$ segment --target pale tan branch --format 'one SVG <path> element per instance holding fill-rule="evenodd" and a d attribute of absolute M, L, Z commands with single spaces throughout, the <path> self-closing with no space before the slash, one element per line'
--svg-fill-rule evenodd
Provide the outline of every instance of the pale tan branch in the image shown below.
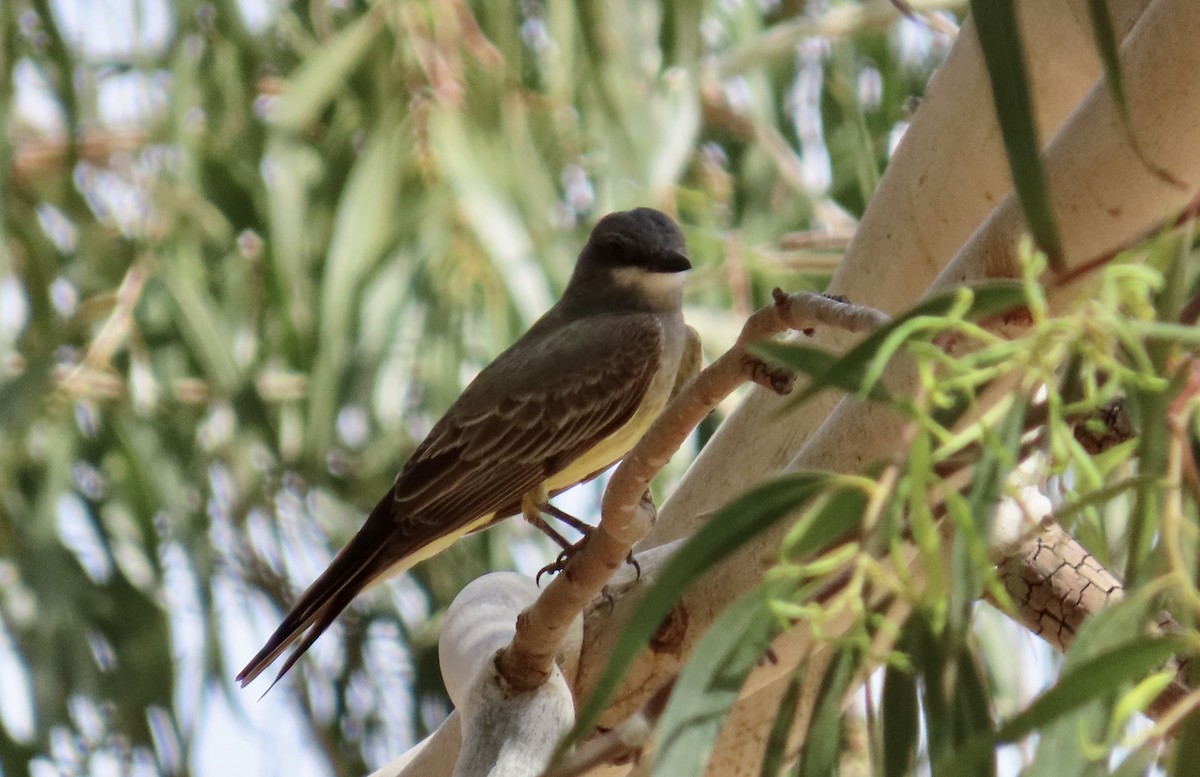
<path fill-rule="evenodd" d="M 591 769 L 607 764 L 619 763 L 639 756 L 648 742 L 669 700 L 675 681 L 669 681 L 653 694 L 642 708 L 616 726 L 587 741 L 543 773 L 540 777 L 578 777 L 588 774 Z"/>
<path fill-rule="evenodd" d="M 882 314 L 827 297 L 809 293 L 786 294 L 776 288 L 774 302 L 751 315 L 734 346 L 690 382 L 670 404 L 618 466 L 604 494 L 601 523 L 534 604 L 520 614 L 512 644 L 501 652 L 498 664 L 502 676 L 517 690 L 536 688 L 549 675 L 559 641 L 566 628 L 601 591 L 614 572 L 629 558 L 633 545 L 647 533 L 656 513 L 647 491 L 650 483 L 701 421 L 737 387 L 751 380 L 782 394 L 791 390 L 796 376 L 789 371 L 767 364 L 749 353 L 750 346 L 790 329 L 804 331 L 822 323 L 857 330 L 879 324 Z"/>

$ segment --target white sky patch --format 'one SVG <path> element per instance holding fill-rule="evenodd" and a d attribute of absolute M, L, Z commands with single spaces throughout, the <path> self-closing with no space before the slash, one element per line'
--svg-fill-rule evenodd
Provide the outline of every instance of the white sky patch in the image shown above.
<path fill-rule="evenodd" d="M 250 775 L 328 775 L 326 759 L 317 749 L 308 745 L 308 731 L 288 694 L 294 690 L 280 686 L 263 696 L 275 672 L 274 666 L 250 688 L 233 690 L 231 696 L 212 684 L 198 690 L 192 705 L 198 712 L 192 757 L 192 770 L 199 775 L 245 774 Z M 236 670 L 257 651 L 281 616 L 258 592 L 248 592 L 241 582 L 219 572 L 212 582 L 215 607 L 221 616 L 218 626 L 218 644 L 223 648 L 226 667 Z M 303 682 L 298 671 L 286 677 L 282 684 Z M 203 632 L 179 635 L 190 640 L 203 639 Z M 322 642 L 337 640 L 319 640 L 313 652 L 318 652 Z"/>
<path fill-rule="evenodd" d="M 63 214 L 61 210 L 48 203 L 42 202 L 37 205 L 35 211 L 40 225 L 43 231 L 60 253 L 69 254 L 75 251 L 77 236 L 76 228 L 70 219 Z"/>
<path fill-rule="evenodd" d="M 38 68 L 29 59 L 22 59 L 15 64 L 13 76 L 15 94 L 14 103 L 14 115 L 22 121 L 47 134 L 62 132 L 65 125 L 64 116 L 58 103 Z"/>
<path fill-rule="evenodd" d="M 342 407 L 338 414 L 336 422 L 336 428 L 340 441 L 349 448 L 356 449 L 363 447 L 369 440 L 371 432 L 370 416 L 364 407 L 354 404 L 350 404 Z"/>
<path fill-rule="evenodd" d="M 897 57 L 901 65 L 911 70 L 926 67 L 928 63 L 935 36 L 943 37 L 931 30 L 927 24 L 906 18 L 901 19 L 895 26 L 892 34 L 895 42 L 895 49 Z"/>
<path fill-rule="evenodd" d="M 57 23 L 71 47 L 79 53 L 85 64 L 99 65 L 111 60 L 117 62 L 164 53 L 176 26 L 173 7 L 169 0 L 54 0 L 51 5 Z M 134 70 L 125 72 L 105 72 L 98 81 L 97 111 L 101 122 L 111 126 L 137 126 L 165 108 L 171 84 L 170 75 L 165 72 L 146 73 Z M 65 128 L 65 118 L 54 94 L 32 61 L 22 58 L 14 68 L 15 117 L 47 134 L 62 134 Z M 238 6 L 244 23 L 252 34 L 265 34 L 276 16 L 280 3 L 276 0 L 240 0 Z"/>
<path fill-rule="evenodd" d="M 52 305 L 61 317 L 68 318 L 74 313 L 78 302 L 78 292 L 72 283 L 60 275 L 49 286 L 49 295 Z"/>
<path fill-rule="evenodd" d="M 251 33 L 256 34 L 265 32 L 277 12 L 279 3 L 271 0 L 240 0 L 239 6 L 244 23 Z"/>
<path fill-rule="evenodd" d="M 824 78 L 824 59 L 828 52 L 828 42 L 821 39 L 811 39 L 798 46 L 797 74 L 787 98 L 791 113 L 791 118 L 800 146 L 801 170 L 805 184 L 812 193 L 824 192 L 832 182 L 832 164 L 824 139 L 824 130 L 821 106 Z"/>
<path fill-rule="evenodd" d="M 320 499 L 315 510 L 309 510 L 309 499 L 302 497 L 290 489 L 283 489 L 277 493 L 275 503 L 275 515 L 279 526 L 283 560 L 290 580 L 297 590 L 303 590 L 325 570 L 333 558 L 329 538 L 336 535 L 330 519 L 339 512 L 337 505 L 330 500 Z M 355 518 L 361 524 L 361 515 Z"/>
<path fill-rule="evenodd" d="M 57 527 L 59 538 L 63 545 L 73 552 L 83 569 L 93 581 L 100 583 L 107 581 L 111 577 L 112 567 L 102 541 L 88 513 L 88 507 L 79 496 L 73 493 L 64 493 L 56 500 Z"/>
<path fill-rule="evenodd" d="M 430 615 L 428 597 L 426 593 L 413 579 L 410 575 L 405 574 L 391 578 L 387 584 L 388 588 L 392 595 L 393 603 L 407 627 L 416 628 L 428 620 Z"/>
<path fill-rule="evenodd" d="M 97 108 L 101 121 L 110 126 L 134 126 L 142 124 L 165 110 L 172 79 L 169 74 L 162 72 L 150 73 L 135 71 L 107 75 L 98 84 Z"/>
<path fill-rule="evenodd" d="M 909 126 L 909 122 L 905 121 L 900 121 L 895 124 L 888 133 L 887 144 L 887 154 L 890 159 L 895 153 Z"/>
<path fill-rule="evenodd" d="M 323 754 L 310 743 L 310 734 L 285 701 L 285 693 L 278 688 L 259 701 L 255 692 L 237 692 L 235 698 L 245 697 L 246 702 L 233 707 L 220 689 L 210 686 L 204 695 L 201 705 L 204 713 L 197 731 L 191 766 L 194 773 L 200 775 L 255 775 L 261 777 L 327 777 L 331 774 Z"/>
<path fill-rule="evenodd" d="M 167 45 L 173 24 L 170 6 L 167 0 L 54 0 L 51 5 L 60 28 L 69 43 L 87 58 L 96 59 L 124 58 L 140 52 L 158 53 Z"/>
<path fill-rule="evenodd" d="M 173 654 L 175 658 L 175 672 L 174 707 L 182 730 L 186 731 L 195 725 L 200 713 L 199 704 L 202 690 L 206 624 L 198 596 L 198 586 L 185 551 L 178 543 L 171 541 L 161 545 L 160 557 L 163 570 L 163 594 L 164 604 L 170 616 Z M 163 737 L 170 733 L 169 728 L 163 727 Z"/>
<path fill-rule="evenodd" d="M 356 731 L 363 737 L 363 751 L 368 763 L 383 764 L 414 743 L 406 738 L 403 742 L 396 741 L 393 732 L 411 732 L 414 707 L 411 691 L 413 684 L 414 668 L 407 648 L 403 642 L 399 628 L 393 622 L 375 621 L 368 630 L 365 652 L 366 670 L 353 676 L 346 694 L 348 706 L 357 729 L 358 723 L 374 713 L 386 724 L 381 730 L 360 729 Z"/>
<path fill-rule="evenodd" d="M 147 192 L 141 187 L 135 185 L 114 172 L 83 162 L 76 167 L 74 176 L 75 182 L 98 220 L 116 226 L 127 237 L 139 237 L 150 222 L 151 204 Z"/>
<path fill-rule="evenodd" d="M 24 286 L 16 276 L 8 275 L 0 279 L 0 344 L 9 344 L 15 342 L 23 331 L 28 321 L 29 311 L 29 305 Z"/>
<path fill-rule="evenodd" d="M 873 66 L 868 65 L 859 72 L 856 81 L 856 91 L 858 100 L 864 111 L 872 111 L 878 108 L 882 102 L 884 83 L 883 78 L 879 70 Z"/>
<path fill-rule="evenodd" d="M 26 743 L 31 742 L 35 733 L 35 722 L 31 679 L 27 667 L 16 651 L 10 634 L 1 620 L 0 622 L 0 686 L 4 691 L 0 696 L 0 722 L 10 737 L 19 742 Z"/>
<path fill-rule="evenodd" d="M 54 767 L 50 759 L 42 757 L 31 760 L 29 765 L 31 777 L 61 777 L 61 773 Z"/>

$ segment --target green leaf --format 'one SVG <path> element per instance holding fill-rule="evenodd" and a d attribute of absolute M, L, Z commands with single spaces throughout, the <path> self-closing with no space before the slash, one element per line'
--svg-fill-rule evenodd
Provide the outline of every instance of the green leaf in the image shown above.
<path fill-rule="evenodd" d="M 921 706 L 924 713 L 928 753 L 933 760 L 940 754 L 952 749 L 954 727 L 953 713 L 949 704 L 946 683 L 949 678 L 946 668 L 950 661 L 945 642 L 935 634 L 926 612 L 916 610 L 907 621 L 901 643 L 904 651 L 913 663 L 919 682 Z"/>
<path fill-rule="evenodd" d="M 1006 150 L 1015 190 L 1027 218 L 1033 238 L 1046 254 L 1051 267 L 1057 272 L 1065 270 L 1065 260 L 1040 156 L 1040 146 L 1036 128 L 1028 77 L 1020 41 L 1014 0 L 971 0 L 971 9 L 991 83 L 996 113 Z"/>
<path fill-rule="evenodd" d="M 857 528 L 868 503 L 868 495 L 860 487 L 850 486 L 836 489 L 826 494 L 822 504 L 818 508 L 806 511 L 789 530 L 780 543 L 781 558 L 790 561 L 801 562 L 814 555 L 814 549 L 830 548 Z"/>
<path fill-rule="evenodd" d="M 1123 684 L 1136 680 L 1170 658 L 1189 649 L 1190 643 L 1185 638 L 1172 636 L 1159 638 L 1136 638 L 1081 663 L 1061 677 L 1055 686 L 1034 700 L 1026 710 L 1000 726 L 996 734 L 999 742 L 1014 742 L 1038 728 L 1060 717 L 1102 694 L 1119 689 Z"/>
<path fill-rule="evenodd" d="M 350 337 L 361 297 L 361 288 L 370 271 L 380 259 L 393 236 L 396 210 L 401 207 L 401 168 L 410 132 L 397 109 L 381 117 L 374 134 L 354 167 L 339 201 L 322 281 L 320 343 L 310 385 L 308 435 L 309 455 L 322 458 L 328 447 L 337 411 L 341 406 L 340 382 L 352 351 Z"/>
<path fill-rule="evenodd" d="M 918 721 L 920 712 L 918 704 L 916 679 L 912 671 L 890 664 L 885 671 L 882 700 L 883 771 L 884 777 L 904 777 L 910 773 L 917 747 L 919 731 Z"/>
<path fill-rule="evenodd" d="M 809 385 L 794 400 L 798 405 L 827 388 L 838 388 L 859 395 L 885 390 L 866 383 L 872 367 L 883 346 L 903 327 L 921 317 L 940 317 L 963 307 L 964 295 L 970 295 L 963 316 L 969 319 L 980 319 L 1000 314 L 1020 307 L 1026 302 L 1023 285 L 1015 281 L 993 281 L 941 292 L 929 297 L 866 338 L 840 358 L 817 354 L 813 347 L 783 343 L 759 344 L 752 348 L 753 352 L 791 369 L 812 376 Z"/>
<path fill-rule="evenodd" d="M 1152 768 L 1158 758 L 1159 743 L 1155 742 L 1143 746 L 1127 755 L 1117 768 L 1111 773 L 1111 777 L 1142 777 L 1153 773 Z M 1196 762 L 1192 761 L 1190 765 L 1193 769 Z"/>
<path fill-rule="evenodd" d="M 988 686 L 981 675 L 979 663 L 972 651 L 969 642 L 963 641 L 955 667 L 956 679 L 953 702 L 955 737 L 956 743 L 968 742 L 975 736 L 989 733 L 992 727 L 991 696 Z M 969 774 L 981 777 L 996 774 L 995 752 L 989 750 L 980 753 L 967 770 L 954 774 Z"/>
<path fill-rule="evenodd" d="M 47 349 L 36 353 L 34 358 L 27 363 L 22 373 L 0 384 L 0 428 L 10 440 L 18 439 L 23 429 L 39 416 L 41 407 L 53 389 L 53 371 L 54 365 L 53 350 Z"/>
<path fill-rule="evenodd" d="M 1092 28 L 1094 41 L 1103 67 L 1105 82 L 1119 117 L 1126 138 L 1138 159 L 1150 172 L 1168 184 L 1181 188 L 1187 187 L 1168 171 L 1152 162 L 1146 155 L 1135 133 L 1125 91 L 1119 56 L 1119 44 L 1106 0 L 1088 0 L 1089 20 Z"/>
<path fill-rule="evenodd" d="M 974 467 L 968 500 L 969 520 L 958 520 L 951 551 L 952 577 L 950 587 L 949 627 L 957 639 L 965 639 L 974 609 L 974 604 L 980 597 L 984 584 L 984 570 L 989 567 L 987 539 L 990 535 L 994 516 L 1008 477 L 1017 465 L 1024 427 L 1026 403 L 1019 399 L 1014 401 L 997 429 L 984 435 L 981 461 Z"/>
<path fill-rule="evenodd" d="M 382 5 L 376 5 L 373 9 L 353 21 L 340 31 L 336 37 L 307 58 L 293 76 L 284 92 L 271 107 L 268 121 L 277 128 L 290 131 L 299 131 L 314 121 L 319 113 L 345 86 L 346 80 L 362 60 L 365 53 L 383 27 Z"/>
<path fill-rule="evenodd" d="M 156 275 L 166 287 L 177 308 L 177 323 L 192 351 L 204 370 L 204 378 L 210 382 L 217 393 L 227 396 L 234 392 L 239 382 L 240 371 L 232 356 L 233 337 L 219 304 L 189 272 L 200 262 L 192 245 L 181 245 L 176 260 L 178 264 Z"/>
<path fill-rule="evenodd" d="M 840 364 L 838 356 L 824 349 L 799 343 L 788 343 L 772 341 L 765 341 L 751 345 L 749 349 L 752 354 L 769 362 L 786 366 L 796 372 L 810 376 L 810 387 L 819 380 L 823 388 L 834 388 L 853 395 L 866 396 L 877 401 L 886 402 L 891 400 L 891 395 L 882 384 L 876 382 L 869 386 L 865 386 L 870 362 L 858 364 Z M 805 398 L 810 396 L 806 390 Z"/>
<path fill-rule="evenodd" d="M 1022 712 L 1000 725 L 996 731 L 976 738 L 966 746 L 956 750 L 946 766 L 948 774 L 970 773 L 962 769 L 982 753 L 988 752 L 998 743 L 1011 743 L 1062 718 L 1086 704 L 1116 691 L 1127 683 L 1137 680 L 1169 659 L 1190 649 L 1192 643 L 1181 637 L 1170 636 L 1158 638 L 1133 638 L 1065 670 L 1055 685 L 1037 698 Z"/>
<path fill-rule="evenodd" d="M 1114 28 L 1106 0 L 1088 0 L 1089 17 L 1097 50 L 1102 64 L 1107 87 L 1125 127 L 1129 129 L 1129 112 L 1119 60 L 1118 42 L 1115 35 Z"/>
<path fill-rule="evenodd" d="M 1137 439 L 1137 475 L 1144 479 L 1136 491 L 1136 497 L 1129 517 L 1127 561 L 1123 579 L 1127 587 L 1133 587 L 1143 580 L 1150 565 L 1147 561 L 1154 549 L 1165 492 L 1160 485 L 1167 472 L 1167 452 L 1169 448 L 1167 414 L 1171 397 L 1175 395 L 1175 390 L 1164 391 L 1151 386 L 1132 385 L 1127 392 L 1128 405 L 1136 427 L 1139 431 Z"/>
<path fill-rule="evenodd" d="M 840 650 L 827 669 L 815 701 L 813 711 L 796 772 L 799 777 L 830 777 L 837 774 L 838 761 L 841 750 L 842 708 L 848 687 L 859 665 L 858 652 L 851 650 Z"/>
<path fill-rule="evenodd" d="M 1112 694 L 1097 692 L 1093 700 L 1041 729 L 1033 762 L 1028 768 L 1026 777 L 1057 777 L 1063 774 L 1082 774 L 1091 761 L 1082 744 L 1081 734 L 1098 739 L 1105 735 L 1109 714 L 1105 708 L 1111 703 Z M 1060 674 L 1064 675 L 1075 670 L 1078 666 L 1123 644 L 1132 635 L 1143 633 L 1159 608 L 1155 598 L 1139 592 L 1094 614 L 1083 623 L 1066 655 Z"/>
<path fill-rule="evenodd" d="M 805 664 L 802 664 L 791 677 L 778 706 L 776 715 L 769 732 L 760 773 L 760 777 L 778 777 L 785 764 L 787 742 L 797 714 L 803 683 Z"/>
<path fill-rule="evenodd" d="M 560 745 L 560 753 L 589 733 L 616 690 L 629 667 L 648 644 L 685 589 L 701 575 L 814 496 L 833 477 L 827 474 L 806 472 L 789 475 L 760 486 L 736 500 L 716 514 L 679 549 L 666 565 L 660 577 L 638 604 L 620 638 L 614 646 L 604 671 L 586 702 L 580 706 L 575 726 Z"/>
<path fill-rule="evenodd" d="M 762 657 L 777 629 L 778 621 L 767 605 L 767 593 L 760 587 L 743 594 L 718 617 L 697 644 L 676 683 L 658 728 L 659 745 L 654 758 L 654 773 L 682 777 L 703 773 L 713 746 L 748 673 Z"/>
<path fill-rule="evenodd" d="M 1200 715 L 1190 714 L 1185 719 L 1180 726 L 1174 741 L 1171 757 L 1171 769 L 1170 774 L 1174 777 L 1190 777 L 1194 772 L 1196 763 L 1200 763 Z M 1146 774 L 1145 770 L 1139 774 Z"/>
<path fill-rule="evenodd" d="M 1067 525 L 1079 514 L 1083 513 L 1090 508 L 1101 506 L 1130 491 L 1161 482 L 1158 478 L 1147 475 L 1135 475 L 1098 488 L 1071 500 L 1055 510 L 1055 520 L 1061 524 Z"/>

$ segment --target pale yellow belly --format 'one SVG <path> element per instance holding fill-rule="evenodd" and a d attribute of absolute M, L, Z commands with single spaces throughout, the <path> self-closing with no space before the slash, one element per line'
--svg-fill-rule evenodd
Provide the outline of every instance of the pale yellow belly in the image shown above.
<path fill-rule="evenodd" d="M 643 404 L 628 423 L 603 440 L 569 465 L 562 471 L 548 478 L 544 484 L 545 492 L 551 493 L 571 486 L 608 467 L 621 458 L 636 444 L 665 406 L 665 401 L 659 402 L 650 401 Z"/>
<path fill-rule="evenodd" d="M 636 444 L 665 406 L 669 393 L 669 388 L 662 386 L 657 379 L 648 392 L 648 398 L 626 425 L 604 439 L 560 472 L 550 477 L 542 484 L 543 490 L 547 494 L 567 488 L 608 467 L 621 458 Z M 495 519 L 495 513 L 488 513 L 455 531 L 439 537 L 398 561 L 375 578 L 370 585 L 409 569 L 414 565 L 436 555 L 467 534 L 485 527 Z"/>

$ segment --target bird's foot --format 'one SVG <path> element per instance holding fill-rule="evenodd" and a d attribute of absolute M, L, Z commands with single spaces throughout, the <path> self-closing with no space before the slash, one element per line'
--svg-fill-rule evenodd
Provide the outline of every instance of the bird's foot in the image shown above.
<path fill-rule="evenodd" d="M 535 580 L 540 586 L 540 580 L 543 574 L 553 575 L 564 570 L 570 561 L 583 547 L 590 535 L 590 531 L 582 537 L 577 543 L 563 548 L 554 562 L 543 567 L 538 572 Z M 640 564 L 634 556 L 632 551 L 629 551 L 625 562 L 633 567 L 635 572 L 635 580 L 640 580 L 641 570 Z"/>
<path fill-rule="evenodd" d="M 581 550 L 590 535 L 586 533 L 577 543 L 565 546 L 561 551 L 554 562 L 541 568 L 536 575 L 535 581 L 539 586 L 542 575 L 547 574 L 553 575 L 564 570 L 573 556 Z"/>

